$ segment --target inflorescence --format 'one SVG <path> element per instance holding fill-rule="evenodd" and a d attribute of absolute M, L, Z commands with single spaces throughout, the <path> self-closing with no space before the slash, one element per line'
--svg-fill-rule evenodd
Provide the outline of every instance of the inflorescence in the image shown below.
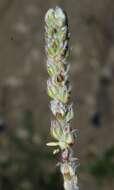
<path fill-rule="evenodd" d="M 56 147 L 53 152 L 55 154 L 61 151 L 61 159 L 59 163 L 61 172 L 63 176 L 64 182 L 64 190 L 79 190 L 77 183 L 77 165 L 78 167 L 77 158 L 73 158 L 73 148 L 72 148 L 76 141 L 76 129 L 73 130 L 70 125 L 72 119 L 74 114 L 73 110 L 72 103 L 70 103 L 71 89 L 71 85 L 69 81 L 68 70 L 69 72 L 69 64 L 67 61 L 69 54 L 69 39 L 70 37 L 68 25 L 68 20 L 66 14 L 61 8 L 57 7 L 54 9 L 49 9 L 45 16 L 45 24 L 46 22 L 45 29 L 46 48 L 47 60 L 47 70 L 49 75 L 49 79 L 47 81 L 47 92 L 49 96 L 52 100 L 50 102 L 50 108 L 52 112 L 53 116 L 51 123 L 51 136 L 57 140 L 54 142 L 50 142 L 46 144 L 49 146 L 54 146 Z"/>

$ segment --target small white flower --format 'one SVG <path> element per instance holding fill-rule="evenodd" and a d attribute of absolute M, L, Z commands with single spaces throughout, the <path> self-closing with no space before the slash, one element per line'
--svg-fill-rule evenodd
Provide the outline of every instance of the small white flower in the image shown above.
<path fill-rule="evenodd" d="M 57 19 L 57 23 L 58 21 L 59 23 L 60 28 L 65 22 L 66 21 L 66 17 L 62 9 L 58 7 L 56 7 L 55 12 L 55 18 Z"/>
<path fill-rule="evenodd" d="M 65 105 L 59 101 L 55 99 L 56 100 L 52 100 L 51 103 L 51 110 L 55 116 L 58 114 L 59 114 L 63 117 L 65 114 L 67 110 Z"/>
<path fill-rule="evenodd" d="M 54 15 L 54 8 L 53 10 L 52 8 L 48 10 L 45 16 L 45 22 L 47 23 L 50 16 Z"/>
<path fill-rule="evenodd" d="M 70 179 L 72 180 L 65 180 L 64 182 L 64 186 L 65 190 L 79 190 L 79 188 L 77 184 L 77 176 L 75 176 Z"/>

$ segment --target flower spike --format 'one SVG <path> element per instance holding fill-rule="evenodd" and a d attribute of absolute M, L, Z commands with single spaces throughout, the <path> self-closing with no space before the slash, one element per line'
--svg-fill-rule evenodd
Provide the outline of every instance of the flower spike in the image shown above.
<path fill-rule="evenodd" d="M 70 103 L 71 87 L 69 80 L 68 72 L 70 67 L 67 61 L 69 54 L 69 37 L 70 37 L 68 25 L 68 20 L 66 15 L 64 11 L 59 7 L 54 8 L 56 9 L 49 9 L 45 16 L 45 33 L 46 47 L 45 47 L 47 58 L 47 71 L 50 77 L 47 81 L 47 92 L 49 96 L 52 100 L 50 102 L 50 108 L 52 112 L 53 116 L 51 123 L 51 136 L 57 141 L 47 143 L 47 147 L 48 146 L 56 147 L 53 152 L 54 155 L 60 151 L 61 155 L 60 170 L 64 180 L 64 190 L 79 190 L 77 179 L 77 158 L 73 158 L 73 151 L 72 147 L 75 143 L 77 138 L 76 133 L 76 129 L 72 130 L 70 124 L 70 122 L 74 115 L 73 109 L 73 105 Z"/>

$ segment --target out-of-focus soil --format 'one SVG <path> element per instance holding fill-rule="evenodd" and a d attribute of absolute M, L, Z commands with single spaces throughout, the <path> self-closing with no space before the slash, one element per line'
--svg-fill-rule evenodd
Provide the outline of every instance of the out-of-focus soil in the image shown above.
<path fill-rule="evenodd" d="M 79 142 L 77 146 L 77 153 L 81 163 L 86 163 L 90 154 L 99 155 L 109 147 L 114 144 L 114 72 L 114 0 L 0 0 L 0 113 L 0 117 L 4 119 L 8 123 L 8 127 L 12 129 L 20 126 L 20 118 L 24 110 L 30 110 L 33 114 L 34 127 L 37 133 L 43 135 L 43 143 L 41 140 L 41 146 L 44 147 L 49 135 L 50 120 L 49 101 L 46 92 L 46 80 L 48 77 L 46 70 L 46 61 L 44 45 L 45 45 L 44 34 L 44 15 L 49 8 L 58 5 L 62 6 L 67 13 L 69 18 L 69 23 L 71 34 L 71 55 L 69 61 L 71 63 L 70 72 L 70 78 L 73 86 L 72 93 L 72 99 L 74 106 L 75 116 L 72 123 L 73 127 L 79 129 Z M 88 174 L 82 173 L 81 172 L 79 181 L 82 190 L 90 189 L 95 190 L 97 189 L 96 182 L 94 178 Z M 114 190 L 114 184 L 107 180 L 103 188 L 105 190 Z"/>

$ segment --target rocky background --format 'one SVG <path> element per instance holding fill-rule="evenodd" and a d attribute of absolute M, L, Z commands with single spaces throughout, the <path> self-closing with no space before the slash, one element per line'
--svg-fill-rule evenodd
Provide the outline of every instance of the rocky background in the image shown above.
<path fill-rule="evenodd" d="M 69 61 L 71 63 L 70 76 L 73 87 L 72 94 L 72 100 L 74 104 L 75 117 L 72 123 L 73 127 L 79 129 L 78 141 L 75 148 L 77 156 L 81 163 L 78 171 L 80 188 L 82 190 L 113 190 L 114 188 L 114 96 L 114 0 L 0 0 L 0 189 L 7 190 L 63 190 L 61 176 L 58 168 L 54 167 L 57 161 L 56 157 L 52 156 L 52 150 L 44 145 L 50 138 L 49 130 L 50 126 L 50 119 L 49 100 L 46 93 L 46 80 L 48 77 L 46 69 L 46 60 L 44 47 L 45 43 L 44 36 L 44 15 L 49 8 L 58 5 L 62 7 L 68 14 L 71 34 L 71 53 Z"/>

